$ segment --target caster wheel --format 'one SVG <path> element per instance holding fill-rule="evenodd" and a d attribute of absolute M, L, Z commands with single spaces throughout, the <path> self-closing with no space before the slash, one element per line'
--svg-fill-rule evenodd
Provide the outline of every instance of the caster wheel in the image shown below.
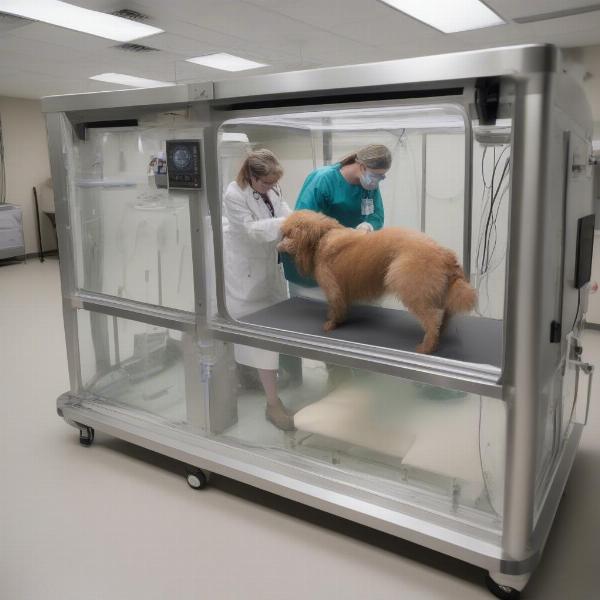
<path fill-rule="evenodd" d="M 197 490 L 202 489 L 206 487 L 208 482 L 208 476 L 203 470 L 194 468 L 192 469 L 188 469 L 186 479 L 189 486 L 193 489 Z"/>
<path fill-rule="evenodd" d="M 90 427 L 85 426 L 80 429 L 79 441 L 81 445 L 87 447 L 91 446 L 94 440 L 94 429 Z"/>
<path fill-rule="evenodd" d="M 486 585 L 489 591 L 495 596 L 501 600 L 519 600 L 521 596 L 519 591 L 507 586 L 497 584 L 490 576 L 489 574 L 486 574 Z"/>

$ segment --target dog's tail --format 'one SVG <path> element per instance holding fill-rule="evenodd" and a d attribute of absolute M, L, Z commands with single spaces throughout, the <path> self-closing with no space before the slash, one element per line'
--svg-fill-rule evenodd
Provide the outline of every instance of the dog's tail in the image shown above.
<path fill-rule="evenodd" d="M 453 314 L 472 311 L 475 307 L 477 303 L 477 292 L 469 283 L 464 276 L 464 272 L 454 256 L 452 257 L 453 263 L 446 297 L 445 308 L 447 313 Z"/>

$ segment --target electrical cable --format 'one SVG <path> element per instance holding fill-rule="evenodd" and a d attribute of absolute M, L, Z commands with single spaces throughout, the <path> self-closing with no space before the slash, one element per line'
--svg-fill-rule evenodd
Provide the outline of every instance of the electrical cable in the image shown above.
<path fill-rule="evenodd" d="M 486 201 L 482 215 L 482 220 L 486 218 L 485 229 L 478 242 L 478 250 L 481 250 L 481 243 L 483 243 L 483 251 L 480 256 L 481 262 L 477 265 L 481 267 L 480 273 L 483 274 L 488 270 L 493 253 L 490 250 L 492 232 L 495 236 L 496 223 L 500 208 L 500 203 L 507 190 L 507 187 L 502 188 L 508 169 L 510 162 L 510 157 L 506 159 L 497 188 L 494 187 L 494 182 L 496 178 L 496 173 L 501 160 L 508 147 L 507 145 L 496 160 L 494 155 L 494 164 L 491 183 L 488 187 L 485 177 L 483 164 L 485 157 L 485 149 L 482 161 L 482 176 L 484 183 L 484 189 L 483 198 L 489 189 L 490 200 L 488 204 Z"/>
<path fill-rule="evenodd" d="M 511 148 L 507 143 L 497 156 L 495 147 L 493 151 L 491 180 L 487 181 L 486 168 L 486 162 L 489 146 L 484 146 L 481 162 L 481 177 L 483 184 L 483 188 L 481 196 L 481 211 L 475 261 L 476 267 L 476 288 L 480 292 L 485 290 L 489 305 L 489 276 L 502 265 L 506 255 L 506 250 L 500 258 L 494 261 L 498 240 L 497 224 L 502 206 L 502 202 L 510 186 L 507 176 L 510 164 L 510 155 L 506 158 L 500 172 L 500 166 L 505 153 Z M 478 314 L 483 314 L 479 309 Z"/>
<path fill-rule="evenodd" d="M 578 299 L 575 317 L 574 318 L 573 324 L 570 330 L 571 332 L 574 329 L 579 315 L 580 306 L 581 302 L 581 288 L 578 288 Z"/>
<path fill-rule="evenodd" d="M 497 188 L 495 194 L 492 190 L 492 199 L 490 208 L 490 212 L 488 216 L 488 222 L 490 226 L 489 231 L 487 252 L 486 261 L 486 272 L 490 271 L 490 265 L 491 259 L 495 250 L 497 239 L 497 232 L 496 223 L 500 206 L 499 201 L 496 207 L 496 213 L 494 213 L 494 207 L 504 179 L 509 166 L 510 159 L 507 159 Z M 490 250 L 491 237 L 493 233 L 493 248 Z M 506 191 L 506 187 L 503 193 L 503 195 Z"/>
<path fill-rule="evenodd" d="M 494 166 L 492 174 L 492 178 L 490 187 L 491 199 L 489 211 L 487 218 L 484 237 L 484 246 L 482 260 L 482 272 L 485 273 L 489 268 L 489 264 L 491 257 L 489 249 L 491 237 L 491 229 L 496 227 L 494 215 L 494 205 L 496 201 L 509 165 L 510 156 L 505 162 L 500 181 L 494 193 L 494 183 L 496 176 L 496 172 L 503 155 L 509 147 L 507 145 L 502 151 L 496 161 L 496 152 L 494 147 Z"/>

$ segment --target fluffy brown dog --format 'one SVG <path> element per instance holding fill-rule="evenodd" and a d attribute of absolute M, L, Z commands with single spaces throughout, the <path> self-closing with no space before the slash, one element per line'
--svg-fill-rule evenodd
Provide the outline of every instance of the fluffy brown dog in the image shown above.
<path fill-rule="evenodd" d="M 324 331 L 330 331 L 344 321 L 350 305 L 353 301 L 374 299 L 387 292 L 394 294 L 421 323 L 425 331 L 424 339 L 416 348 L 416 352 L 431 353 L 437 348 L 442 323 L 446 317 L 459 312 L 468 312 L 476 306 L 476 292 L 467 281 L 454 253 L 442 247 L 429 237 L 419 232 L 393 227 L 373 232 L 359 231 L 343 227 L 337 220 L 309 210 L 300 210 L 290 215 L 282 225 L 283 238 L 276 248 L 291 255 L 300 273 L 305 276 L 313 276 L 325 293 L 329 305 L 328 319 L 324 324 Z"/>

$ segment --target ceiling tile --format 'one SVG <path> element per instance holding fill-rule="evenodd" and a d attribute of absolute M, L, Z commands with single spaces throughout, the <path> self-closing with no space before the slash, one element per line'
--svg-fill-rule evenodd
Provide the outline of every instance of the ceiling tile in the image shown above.
<path fill-rule="evenodd" d="M 223 45 L 208 42 L 172 33 L 164 33 L 153 37 L 145 45 L 165 51 L 178 56 L 178 58 L 188 58 L 222 50 Z"/>
<path fill-rule="evenodd" d="M 244 3 L 281 14 L 329 30 L 342 26 L 347 23 L 354 23 L 376 19 L 392 19 L 395 15 L 402 17 L 400 13 L 379 0 L 368 2 L 364 0 L 328 0 L 324 6 L 323 0 L 303 0 L 299 2 L 295 0 L 244 0 Z"/>
<path fill-rule="evenodd" d="M 26 56 L 51 58 L 71 62 L 82 57 L 91 57 L 95 54 L 90 51 L 83 51 L 76 57 L 73 56 L 73 50 L 67 47 L 34 39 L 26 39 L 14 33 L 0 35 L 0 53 L 5 52 L 17 53 Z"/>
<path fill-rule="evenodd" d="M 438 38 L 449 41 L 452 37 L 444 34 L 432 28 L 406 17 L 400 15 L 399 18 L 383 19 L 368 19 L 353 23 L 348 23 L 340 27 L 340 33 L 346 37 L 365 44 L 376 46 L 402 45 L 408 42 Z"/>
<path fill-rule="evenodd" d="M 512 19 L 545 13 L 560 11 L 596 4 L 594 0 L 514 0 L 486 0 L 486 3 L 502 17 Z"/>
<path fill-rule="evenodd" d="M 115 41 L 102 38 L 47 24 L 37 22 L 14 31 L 13 35 L 42 42 L 64 46 L 83 51 L 92 51 L 112 45 Z"/>

